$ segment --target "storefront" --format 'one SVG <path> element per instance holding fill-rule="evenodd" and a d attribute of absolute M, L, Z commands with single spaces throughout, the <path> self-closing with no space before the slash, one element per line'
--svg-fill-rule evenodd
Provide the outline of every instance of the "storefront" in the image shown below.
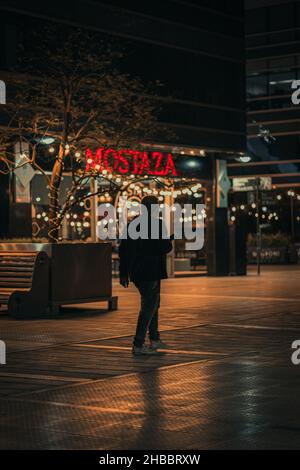
<path fill-rule="evenodd" d="M 228 237 L 227 204 L 228 179 L 226 173 L 226 162 L 216 153 L 204 149 L 146 145 L 140 150 L 107 149 L 103 148 L 93 149 L 87 148 L 84 152 L 74 151 L 78 159 L 83 161 L 87 178 L 81 180 L 75 202 L 71 209 L 67 211 L 60 226 L 59 237 L 60 241 L 98 241 L 97 228 L 102 222 L 97 213 L 97 206 L 101 203 L 114 204 L 118 212 L 119 197 L 125 196 L 128 200 L 131 215 L 135 216 L 135 207 L 141 200 L 144 195 L 151 194 L 156 196 L 161 204 L 192 204 L 193 208 L 190 222 L 196 227 L 198 223 L 205 226 L 206 242 L 201 250 L 187 251 L 185 239 L 175 241 L 173 254 L 169 261 L 169 272 L 173 275 L 196 275 L 208 272 L 214 268 L 226 273 L 226 263 L 220 266 L 216 250 L 223 250 L 222 261 L 227 250 L 222 243 L 223 238 L 225 245 Z M 49 187 L 44 175 L 29 169 L 25 173 L 12 175 L 9 179 L 9 186 L 11 190 L 10 205 L 10 233 L 7 238 L 24 238 L 36 241 L 45 241 L 47 237 L 49 218 Z M 63 176 L 59 197 L 60 206 L 63 206 L 72 185 L 72 172 L 67 168 Z M 117 257 L 117 241 L 113 240 L 113 267 L 115 276 L 118 270 Z M 51 159 L 54 145 L 43 146 L 41 158 L 45 160 L 46 152 Z M 196 215 L 195 204 L 205 205 L 201 215 Z M 116 184 L 118 190 L 112 190 L 112 184 Z M 50 171 L 46 171 L 46 176 L 50 177 Z M 184 214 L 181 221 L 186 222 Z M 26 215 L 26 223 L 22 223 Z"/>

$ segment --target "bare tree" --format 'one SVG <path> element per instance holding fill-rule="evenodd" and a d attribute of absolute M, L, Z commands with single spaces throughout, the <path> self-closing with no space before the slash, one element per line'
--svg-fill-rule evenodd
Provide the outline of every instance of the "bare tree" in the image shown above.
<path fill-rule="evenodd" d="M 61 38 L 53 27 L 36 36 L 35 48 L 28 53 L 26 47 L 22 46 L 21 67 L 13 73 L 14 98 L 6 105 L 7 121 L 0 129 L 0 171 L 4 173 L 16 170 L 19 166 L 30 164 L 45 176 L 49 189 L 49 220 L 48 239 L 53 242 L 57 241 L 59 228 L 67 212 L 90 194 L 82 195 L 80 189 L 89 177 L 97 177 L 107 181 L 106 191 L 113 193 L 122 190 L 122 184 L 116 179 L 103 175 L 95 175 L 95 171 L 86 172 L 84 166 L 84 151 L 87 146 L 94 148 L 98 146 L 121 148 L 137 145 L 150 139 L 157 128 L 157 109 L 153 99 L 153 86 L 146 86 L 139 80 L 117 70 L 114 63 L 121 59 L 122 54 L 109 44 L 100 41 L 91 34 L 77 30 L 68 33 L 64 31 Z M 38 157 L 38 149 L 41 142 L 48 137 L 55 139 L 55 151 L 51 160 L 51 177 L 47 175 Z M 63 173 L 67 169 L 72 173 L 72 183 L 62 208 L 59 203 L 59 195 Z M 26 142 L 29 146 L 29 154 L 25 156 L 16 164 L 11 148 L 15 142 Z M 104 191 L 101 184 L 97 193 Z"/>

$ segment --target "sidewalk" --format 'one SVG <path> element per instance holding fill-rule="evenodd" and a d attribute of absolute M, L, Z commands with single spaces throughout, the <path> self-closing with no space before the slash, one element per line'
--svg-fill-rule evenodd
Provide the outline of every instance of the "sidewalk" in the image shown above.
<path fill-rule="evenodd" d="M 252 269 L 247 277 L 210 278 L 198 277 L 171 279 L 164 282 L 161 310 L 161 329 L 163 338 L 170 346 L 170 350 L 158 357 L 132 357 L 131 344 L 138 306 L 138 296 L 133 286 L 126 290 L 115 284 L 114 294 L 119 296 L 119 310 L 115 312 L 95 311 L 97 304 L 90 304 L 88 314 L 81 306 L 65 308 L 60 318 L 55 320 L 18 321 L 0 315 L 0 339 L 7 343 L 7 364 L 0 366 L 0 412 L 1 416 L 0 447 L 14 449 L 189 449 L 300 448 L 300 367 L 291 363 L 291 343 L 300 337 L 300 267 L 264 268 L 259 279 Z"/>

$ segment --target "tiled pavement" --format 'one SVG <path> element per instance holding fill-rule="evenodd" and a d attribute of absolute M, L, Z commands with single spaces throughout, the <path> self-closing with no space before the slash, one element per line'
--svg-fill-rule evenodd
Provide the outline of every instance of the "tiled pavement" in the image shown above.
<path fill-rule="evenodd" d="M 4 315 L 0 315 L 0 338 L 7 343 L 7 365 L 0 367 L 0 449 L 187 449 L 300 448 L 300 366 L 291 365 L 291 341 L 300 338 L 300 267 L 281 268 L 265 268 L 260 279 L 252 272 L 245 278 L 176 278 L 164 282 L 161 310 L 161 330 L 171 349 L 159 357 L 132 357 L 130 349 L 138 305 L 138 297 L 133 287 L 125 291 L 116 284 L 114 289 L 119 298 L 119 310 L 115 312 L 95 311 L 96 305 L 88 305 L 89 311 L 79 308 L 65 308 L 58 319 L 16 321 Z"/>

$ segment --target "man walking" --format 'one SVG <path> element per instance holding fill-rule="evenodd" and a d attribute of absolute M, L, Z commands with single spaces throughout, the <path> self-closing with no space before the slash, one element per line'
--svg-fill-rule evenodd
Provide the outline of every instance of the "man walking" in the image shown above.
<path fill-rule="evenodd" d="M 172 244 L 170 240 L 162 237 L 163 233 L 163 225 L 161 220 L 157 221 L 151 214 L 151 208 L 155 205 L 159 204 L 158 199 L 154 196 L 147 196 L 142 199 L 142 210 L 147 210 L 148 222 L 148 239 L 139 238 L 135 239 L 128 237 L 122 240 L 119 248 L 120 268 L 120 282 L 124 287 L 128 287 L 129 281 L 133 282 L 139 291 L 141 298 L 141 305 L 137 323 L 136 332 L 134 339 L 132 352 L 136 355 L 143 355 L 156 354 L 158 349 L 161 349 L 166 346 L 161 340 L 158 328 L 158 311 L 160 303 L 160 289 L 161 279 L 167 278 L 166 259 L 166 254 L 172 250 Z M 159 223 L 159 238 L 155 239 L 151 237 L 151 226 L 155 223 Z M 145 341 L 147 331 L 149 332 L 150 346 L 145 345 Z"/>

